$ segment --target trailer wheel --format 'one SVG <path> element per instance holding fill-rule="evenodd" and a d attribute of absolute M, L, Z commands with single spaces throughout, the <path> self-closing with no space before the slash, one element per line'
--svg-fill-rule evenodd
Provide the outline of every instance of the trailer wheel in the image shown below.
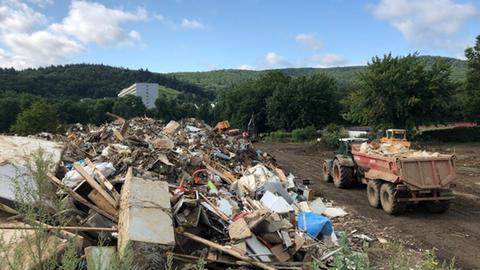
<path fill-rule="evenodd" d="M 450 201 L 448 200 L 443 200 L 439 201 L 427 201 L 426 204 L 427 210 L 432 213 L 444 213 L 448 210 L 450 205 Z"/>
<path fill-rule="evenodd" d="M 380 192 L 380 199 L 382 207 L 387 214 L 395 215 L 403 213 L 406 209 L 406 202 L 398 202 L 397 199 L 398 199 L 397 192 L 394 185 L 390 183 L 384 183 L 381 185 Z"/>
<path fill-rule="evenodd" d="M 382 183 L 382 181 L 380 180 L 369 180 L 367 184 L 367 195 L 370 206 L 371 206 L 375 208 L 379 208 L 381 207 L 380 196 L 380 191 Z"/>
<path fill-rule="evenodd" d="M 340 165 L 339 161 L 335 159 L 333 166 L 333 177 L 334 185 L 339 188 L 347 188 L 352 186 L 353 182 L 353 169 L 350 167 Z"/>
<path fill-rule="evenodd" d="M 326 182 L 332 182 L 333 180 L 333 178 L 329 172 L 328 167 L 328 165 L 326 161 L 325 163 L 324 161 L 322 170 L 323 172 L 323 180 Z"/>

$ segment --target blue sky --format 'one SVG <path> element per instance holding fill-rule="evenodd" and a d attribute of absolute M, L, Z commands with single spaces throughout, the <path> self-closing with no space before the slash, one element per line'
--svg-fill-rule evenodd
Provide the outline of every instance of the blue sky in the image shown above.
<path fill-rule="evenodd" d="M 164 72 L 183 71 L 201 71 L 226 68 L 263 69 L 289 67 L 323 67 L 365 64 L 373 56 L 391 52 L 396 55 L 403 55 L 417 51 L 421 54 L 438 55 L 462 58 L 464 47 L 472 45 L 475 37 L 480 34 L 480 0 L 373 0 L 369 1 L 349 0 L 286 1 L 260 0 L 228 1 L 160 0 L 154 1 L 114 0 L 94 1 L 27 0 L 23 1 L 0 0 L 0 66 L 19 69 L 69 63 L 100 63 L 131 68 L 147 68 L 152 71 Z"/>

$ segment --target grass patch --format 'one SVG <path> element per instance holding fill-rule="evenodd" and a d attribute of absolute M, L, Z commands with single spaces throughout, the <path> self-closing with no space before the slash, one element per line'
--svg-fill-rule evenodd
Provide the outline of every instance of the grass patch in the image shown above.
<path fill-rule="evenodd" d="M 159 94 L 162 95 L 163 95 L 168 98 L 173 98 L 179 95 L 180 93 L 180 91 L 167 87 L 166 86 L 160 85 L 159 88 Z"/>
<path fill-rule="evenodd" d="M 296 129 L 290 132 L 283 130 L 279 130 L 269 133 L 265 138 L 266 141 L 275 142 L 294 142 L 299 143 L 310 142 L 316 139 L 318 135 L 317 134 L 316 129 L 312 126 L 304 128 Z"/>

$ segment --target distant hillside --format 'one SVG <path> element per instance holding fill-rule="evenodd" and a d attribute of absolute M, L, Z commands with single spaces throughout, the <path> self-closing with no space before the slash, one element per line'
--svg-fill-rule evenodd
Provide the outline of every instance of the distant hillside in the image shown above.
<path fill-rule="evenodd" d="M 161 92 L 168 96 L 175 96 L 181 93 L 188 93 L 200 97 L 213 98 L 216 91 L 227 89 L 248 80 L 255 79 L 272 70 L 259 71 L 237 70 L 221 70 L 205 72 L 185 72 L 165 74 L 152 72 L 145 70 L 134 70 L 103 65 L 87 64 L 71 64 L 73 65 L 56 66 L 18 71 L 11 69 L 0 69 L 0 91 L 10 91 L 34 94 L 50 98 L 69 98 L 73 99 L 113 97 L 117 95 L 119 91 L 135 82 L 155 82 L 161 85 Z M 290 68 L 277 70 L 291 76 L 306 76 L 323 72 L 333 75 L 342 85 L 354 80 L 356 73 L 366 67 L 363 66 L 353 66 L 351 67 L 319 68 Z M 436 59 L 443 58 L 452 65 L 452 78 L 459 81 L 464 80 L 467 66 L 465 61 L 451 58 L 422 56 L 422 60 L 429 65 Z"/>
<path fill-rule="evenodd" d="M 148 70 L 133 70 L 102 65 L 82 64 L 73 64 L 75 65 L 56 66 L 18 71 L 11 69 L 0 69 L 0 91 L 11 91 L 35 94 L 51 98 L 94 98 L 113 97 L 117 95 L 120 90 L 136 82 L 154 82 L 162 85 L 161 92 L 171 96 L 177 95 L 181 92 L 188 93 L 203 97 L 212 96 L 212 93 L 204 91 L 202 87 L 187 82 L 181 81 L 165 74 L 149 72 Z"/>
<path fill-rule="evenodd" d="M 194 84 L 208 90 L 217 91 L 227 89 L 233 86 L 249 80 L 255 79 L 272 70 L 253 71 L 249 70 L 242 70 L 231 69 L 227 70 L 219 70 L 204 72 L 186 72 L 170 73 L 171 76 L 180 80 Z M 348 67 L 318 68 L 289 68 L 276 70 L 291 76 L 307 76 L 324 72 L 332 75 L 342 84 L 352 82 L 355 78 L 357 72 L 365 68 L 365 66 L 352 66 Z M 466 61 L 452 58 L 433 56 L 422 56 L 420 57 L 427 65 L 431 65 L 436 59 L 444 59 L 452 66 L 452 79 L 459 81 L 464 81 L 467 67 Z"/>

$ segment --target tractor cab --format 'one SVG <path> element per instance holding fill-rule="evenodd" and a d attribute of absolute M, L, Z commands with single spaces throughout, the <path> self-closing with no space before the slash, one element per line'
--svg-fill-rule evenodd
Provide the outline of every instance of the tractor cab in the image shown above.
<path fill-rule="evenodd" d="M 400 144 L 408 148 L 410 148 L 410 143 L 407 139 L 407 133 L 405 129 L 387 129 L 386 132 L 386 136 L 380 139 L 380 143 Z"/>
<path fill-rule="evenodd" d="M 336 156 L 332 159 L 328 159 L 324 160 L 323 166 L 322 170 L 323 170 L 324 181 L 329 182 L 335 179 L 339 180 L 334 182 L 337 187 L 345 187 L 349 185 L 347 182 L 351 182 L 354 181 L 353 173 L 354 173 L 353 169 L 355 165 L 351 152 L 353 144 L 359 144 L 370 141 L 365 138 L 340 138 L 339 141 L 339 148 L 334 152 Z"/>
<path fill-rule="evenodd" d="M 340 139 L 339 140 L 339 148 L 334 152 L 336 155 L 351 156 L 351 154 L 352 144 L 360 144 L 364 142 L 368 142 L 368 139 L 364 138 L 342 138 Z"/>

